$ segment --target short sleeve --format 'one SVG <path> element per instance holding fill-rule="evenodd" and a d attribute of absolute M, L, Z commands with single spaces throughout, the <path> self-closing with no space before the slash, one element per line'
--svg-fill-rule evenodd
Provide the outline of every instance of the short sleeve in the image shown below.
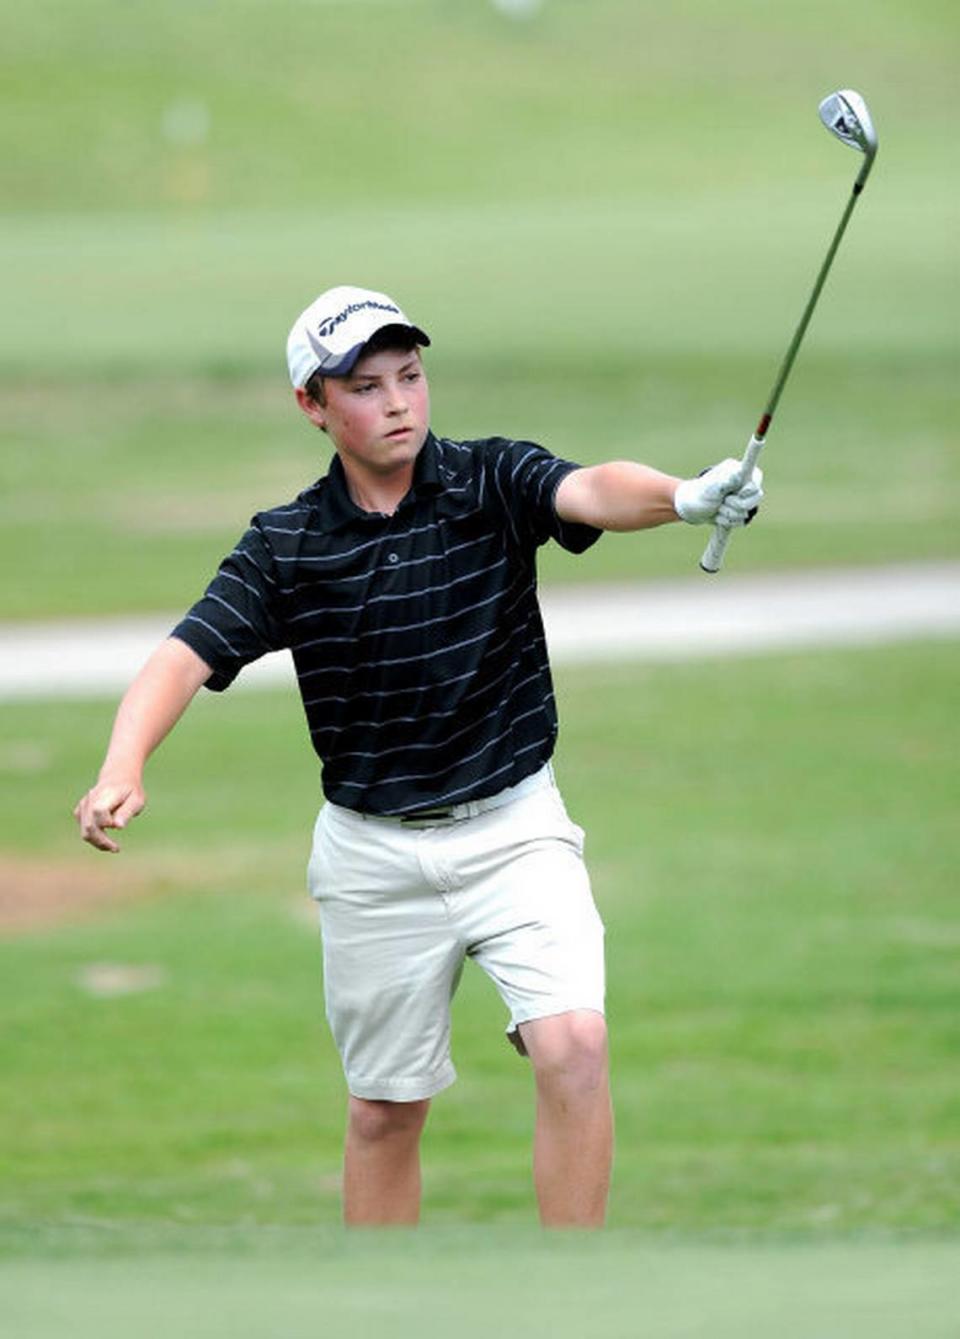
<path fill-rule="evenodd" d="M 580 466 L 556 456 L 533 442 L 492 439 L 487 445 L 485 460 L 484 494 L 488 505 L 499 506 L 506 515 L 510 530 L 517 542 L 538 546 L 552 539 L 572 553 L 581 553 L 591 546 L 603 531 L 587 525 L 562 521 L 556 513 L 555 496 L 559 483 Z"/>
<path fill-rule="evenodd" d="M 265 537 L 259 518 L 255 517 L 235 549 L 224 559 L 202 598 L 192 607 L 170 635 L 186 643 L 214 670 L 206 686 L 214 691 L 221 691 L 229 686 L 243 667 L 263 655 L 286 645 L 277 611 L 279 591 L 272 551 Z"/>

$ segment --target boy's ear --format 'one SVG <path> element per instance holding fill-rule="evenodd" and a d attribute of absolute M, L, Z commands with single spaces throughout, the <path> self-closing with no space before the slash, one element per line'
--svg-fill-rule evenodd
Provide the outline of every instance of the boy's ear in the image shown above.
<path fill-rule="evenodd" d="M 294 393 L 299 407 L 304 414 L 321 430 L 326 431 L 325 420 L 325 409 L 309 395 L 305 388 L 296 388 Z"/>

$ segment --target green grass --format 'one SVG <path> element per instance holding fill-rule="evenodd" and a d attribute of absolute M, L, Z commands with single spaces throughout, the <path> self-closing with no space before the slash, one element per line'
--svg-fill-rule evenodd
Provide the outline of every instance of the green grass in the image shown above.
<path fill-rule="evenodd" d="M 856 160 L 817 125 L 816 100 L 840 82 L 867 92 L 882 136 L 880 158 L 811 328 L 770 440 L 765 520 L 730 559 L 741 568 L 957 556 L 951 501 L 960 484 L 956 450 L 956 183 L 947 171 L 958 102 L 949 51 L 957 29 L 956 7 L 932 0 L 907 7 L 856 0 L 842 12 L 820 0 L 801 9 L 696 0 L 651 12 L 622 0 L 550 0 L 530 22 L 510 21 L 485 2 L 237 3 L 229 11 L 173 0 L 159 7 L 99 0 L 87 5 L 8 6 L 0 138 L 7 178 L 1 232 L 7 318 L 0 333 L 0 565 L 15 576 L 0 591 L 2 618 L 184 608 L 256 509 L 287 499 L 326 468 L 319 438 L 296 414 L 285 379 L 282 348 L 292 318 L 321 287 L 348 279 L 393 291 L 433 335 L 434 427 L 449 435 L 527 435 L 578 461 L 635 456 L 680 474 L 741 449 L 757 419 L 852 180 Z M 703 537 L 668 533 L 637 541 L 611 537 L 578 563 L 548 553 L 545 579 L 584 580 L 689 571 Z M 201 144 L 171 138 L 170 123 L 197 121 L 197 102 L 208 108 L 210 133 Z"/>
<path fill-rule="evenodd" d="M 149 1260 L 86 1258 L 46 1263 L 19 1261 L 0 1270 L 6 1322 L 21 1339 L 123 1339 L 134 1332 L 148 1339 L 256 1339 L 281 1334 L 296 1339 L 321 1333 L 375 1339 L 387 1327 L 399 1339 L 455 1333 L 473 1339 L 489 1334 L 491 1327 L 537 1339 L 573 1339 L 587 1333 L 600 1339 L 737 1339 L 746 1334 L 825 1339 L 951 1339 L 956 1333 L 956 1247 L 942 1242 L 725 1246 L 666 1244 L 622 1231 L 590 1242 L 577 1235 L 546 1240 L 526 1233 L 459 1231 L 396 1237 L 315 1233 L 224 1237 L 198 1247 L 194 1254 L 162 1254 Z"/>
<path fill-rule="evenodd" d="M 675 151 L 678 143 L 697 150 L 697 177 L 710 183 L 755 177 L 757 162 L 774 161 L 787 141 L 791 162 L 814 163 L 824 149 L 810 134 L 807 104 L 838 85 L 866 86 L 893 147 L 905 144 L 914 163 L 943 165 L 938 150 L 951 139 L 946 109 L 957 99 L 950 44 L 957 31 L 956 9 L 945 0 L 920 0 L 908 7 L 850 0 L 839 22 L 835 5 L 813 0 L 800 10 L 737 0 L 720 10 L 708 0 L 651 10 L 619 0 L 594 0 L 588 13 L 574 0 L 551 0 L 530 24 L 511 22 L 476 0 L 433 0 L 299 5 L 290 0 L 242 0 L 228 8 L 169 0 L 162 6 L 91 0 L 81 9 L 58 1 L 25 9 L 7 0 L 3 62 L 5 117 L 0 135 L 12 207 L 91 211 L 309 205 L 323 217 L 332 205 L 406 200 L 487 202 L 494 186 L 506 197 L 548 193 L 562 183 L 565 193 L 601 194 L 618 178 L 648 179 L 656 189 L 688 181 L 692 170 Z M 207 134 L 188 109 L 198 102 L 207 110 Z"/>
<path fill-rule="evenodd" d="M 564 732 L 559 768 L 571 811 L 588 827 L 588 855 L 609 935 L 609 997 L 620 1142 L 610 1222 L 616 1227 L 688 1234 L 716 1230 L 823 1237 L 874 1230 L 952 1232 L 960 1209 L 960 1114 L 955 1085 L 957 971 L 960 961 L 951 870 L 956 868 L 957 727 L 943 707 L 958 669 L 952 645 L 688 666 L 567 671 L 559 679 Z M 45 1230 L 84 1224 L 80 1237 L 174 1231 L 234 1223 L 276 1228 L 335 1222 L 344 1088 L 321 1014 L 319 949 L 302 882 L 317 785 L 295 702 L 282 695 L 203 698 L 153 762 L 150 810 L 126 835 L 119 859 L 79 848 L 66 811 L 94 767 L 111 711 L 98 704 L 3 708 L 1 751 L 10 784 L 2 820 L 4 849 L 59 862 L 63 884 L 95 868 L 145 881 L 147 894 L 77 922 L 3 944 L 3 1221 L 17 1242 L 42 1250 Z M 426 1140 L 426 1223 L 524 1224 L 535 1214 L 528 1172 L 532 1095 L 530 1075 L 502 1041 L 503 1011 L 481 973 L 467 973 L 454 1015 L 459 1084 L 436 1102 Z M 102 962 L 159 967 L 165 975 L 158 989 L 116 998 L 93 998 L 80 987 L 83 968 Z"/>

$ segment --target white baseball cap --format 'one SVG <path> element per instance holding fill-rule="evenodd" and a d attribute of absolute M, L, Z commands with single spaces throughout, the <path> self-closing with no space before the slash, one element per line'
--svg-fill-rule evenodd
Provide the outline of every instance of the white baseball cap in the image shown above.
<path fill-rule="evenodd" d="M 430 338 L 406 317 L 397 304 L 385 294 L 351 286 L 338 286 L 324 292 L 302 312 L 293 325 L 287 340 L 287 359 L 290 378 L 294 388 L 302 388 L 317 370 L 327 376 L 345 376 L 349 374 L 366 344 L 377 331 L 390 326 L 404 327 L 412 332 L 418 344 L 429 347 Z"/>

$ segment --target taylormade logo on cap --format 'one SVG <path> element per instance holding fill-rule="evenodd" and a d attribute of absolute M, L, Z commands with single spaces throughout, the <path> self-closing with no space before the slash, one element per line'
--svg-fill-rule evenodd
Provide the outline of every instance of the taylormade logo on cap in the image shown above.
<path fill-rule="evenodd" d="M 395 325 L 404 327 L 412 332 L 418 344 L 430 345 L 429 337 L 408 319 L 396 303 L 385 294 L 348 286 L 340 286 L 324 292 L 300 315 L 290 331 L 287 343 L 288 369 L 293 387 L 301 389 L 316 371 L 328 376 L 344 376 L 349 374 L 366 344 L 378 330 Z"/>
<path fill-rule="evenodd" d="M 388 302 L 378 302 L 370 300 L 362 303 L 354 303 L 348 306 L 331 319 L 323 323 L 317 330 L 317 335 L 322 338 L 332 333 L 334 329 L 352 314 L 366 308 L 384 310 L 399 314 L 399 308 Z"/>

